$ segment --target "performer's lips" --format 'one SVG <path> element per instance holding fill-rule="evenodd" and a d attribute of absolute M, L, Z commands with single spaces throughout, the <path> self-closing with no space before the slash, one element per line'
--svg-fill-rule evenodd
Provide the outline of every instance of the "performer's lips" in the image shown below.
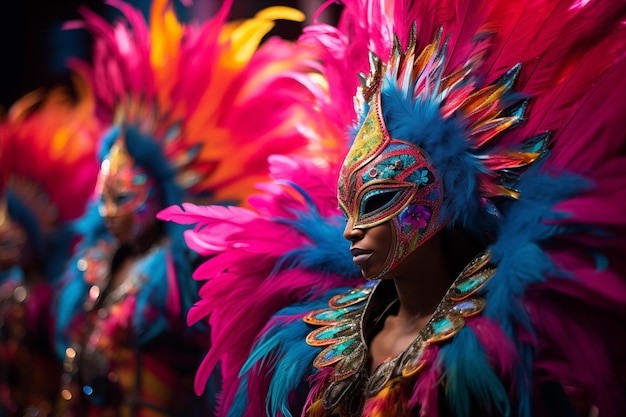
<path fill-rule="evenodd" d="M 353 261 L 356 265 L 360 267 L 364 265 L 367 261 L 373 254 L 373 252 L 371 251 L 365 250 L 358 248 L 351 248 L 350 251 L 353 256 Z"/>

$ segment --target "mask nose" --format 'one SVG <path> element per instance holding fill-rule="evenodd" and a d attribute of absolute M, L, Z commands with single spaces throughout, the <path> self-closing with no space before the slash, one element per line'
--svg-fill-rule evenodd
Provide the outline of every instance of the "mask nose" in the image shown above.
<path fill-rule="evenodd" d="M 102 218 L 108 218 L 115 217 L 117 213 L 118 206 L 114 203 L 111 201 L 107 199 L 101 201 L 98 211 Z"/>

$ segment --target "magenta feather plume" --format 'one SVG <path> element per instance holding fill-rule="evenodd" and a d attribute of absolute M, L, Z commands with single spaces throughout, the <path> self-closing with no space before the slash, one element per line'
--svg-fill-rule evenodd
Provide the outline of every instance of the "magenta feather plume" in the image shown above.
<path fill-rule="evenodd" d="M 591 396 L 591 403 L 597 405 L 604 416 L 619 416 L 626 406 L 626 402 L 623 395 L 623 377 L 626 373 L 626 368 L 623 353 L 626 348 L 626 338 L 621 330 L 624 322 L 624 299 L 616 309 L 615 296 L 604 300 L 605 306 L 597 306 L 598 301 L 602 302 L 602 294 L 585 294 L 590 289 L 585 285 L 593 281 L 592 287 L 606 285 L 607 292 L 625 292 L 623 276 L 616 277 L 612 280 L 602 279 L 598 282 L 591 270 L 582 283 L 570 280 L 557 280 L 530 290 L 526 297 L 526 308 L 531 314 L 537 347 L 537 357 L 535 363 L 535 374 L 540 382 L 557 378 L 566 391 L 571 388 L 581 390 Z"/>
<path fill-rule="evenodd" d="M 307 410 L 308 410 L 312 407 L 314 402 L 323 395 L 323 393 L 327 386 L 334 371 L 332 367 L 326 367 L 316 372 L 310 376 L 308 382 L 311 388 L 308 393 L 302 413 L 301 417 L 309 416 L 311 414 L 307 414 Z"/>
<path fill-rule="evenodd" d="M 611 58 L 606 60 L 602 49 L 598 48 L 585 64 L 591 65 L 593 61 L 607 65 L 614 61 L 609 69 L 594 78 L 592 83 L 581 73 L 584 82 L 578 87 L 578 77 L 571 77 L 570 82 L 573 92 L 569 90 L 562 92 L 560 106 L 569 110 L 560 130 L 560 134 L 569 140 L 555 141 L 552 160 L 554 165 L 567 167 L 567 169 L 591 178 L 598 177 L 600 187 L 613 176 L 617 182 L 622 179 L 624 175 L 618 175 L 617 167 L 604 168 L 605 164 L 619 160 L 620 155 L 626 155 L 626 141 L 622 126 L 624 114 L 623 98 L 626 93 L 626 87 L 622 81 L 626 66 L 625 54 L 626 38 L 626 26 L 612 36 L 622 35 L 620 41 L 616 38 L 609 40 L 616 45 L 610 45 L 611 50 L 617 45 L 621 45 L 621 56 L 617 57 L 610 51 L 606 54 Z M 605 198 L 611 198 L 612 194 L 606 194 Z"/>
<path fill-rule="evenodd" d="M 434 417 L 438 416 L 438 399 L 440 387 L 441 370 L 437 362 L 437 357 L 439 348 L 435 345 L 429 345 L 424 352 L 424 360 L 426 363 L 420 373 L 419 377 L 414 386 L 413 391 L 408 403 L 410 407 L 420 406 L 420 417 Z"/>
<path fill-rule="evenodd" d="M 277 269 L 279 260 L 289 252 L 313 243 L 306 233 L 293 226 L 300 213 L 317 212 L 321 220 L 331 222 L 339 214 L 335 198 L 336 165 L 319 166 L 310 160 L 296 157 L 276 156 L 271 159 L 272 183 L 261 185 L 263 192 L 249 198 L 250 208 L 214 206 L 204 207 L 186 204 L 182 207 L 171 207 L 159 213 L 159 218 L 185 224 L 198 224 L 185 234 L 189 246 L 208 258 L 194 273 L 195 279 L 206 280 L 199 292 L 201 299 L 191 310 L 188 316 L 189 324 L 207 318 L 211 328 L 213 345 L 199 368 L 196 378 L 196 392 L 202 392 L 209 376 L 219 361 L 223 378 L 223 391 L 219 407 L 225 411 L 232 401 L 239 385 L 239 371 L 249 354 L 254 342 L 263 332 L 273 314 L 283 307 L 309 299 L 315 299 L 333 288 L 353 282 L 321 271 L 302 269 Z M 299 189 L 291 188 L 295 183 Z"/>
<path fill-rule="evenodd" d="M 484 350 L 488 360 L 493 369 L 498 373 L 498 375 L 510 388 L 511 393 L 515 390 L 514 371 L 515 365 L 519 359 L 517 350 L 515 345 L 497 323 L 487 318 L 481 317 L 477 317 L 467 321 L 467 325 L 471 327 Z"/>
<path fill-rule="evenodd" d="M 384 1 L 348 0 L 342 2 L 344 6 L 337 28 L 321 22 L 305 27 L 298 41 L 300 47 L 313 49 L 318 53 L 323 66 L 322 72 L 328 85 L 328 100 L 323 104 L 317 117 L 323 117 L 329 125 L 333 134 L 347 142 L 346 128 L 354 124 L 357 118 L 353 98 L 360 84 L 358 73 L 368 74 L 369 68 L 368 54 L 370 51 L 381 57 L 387 57 L 393 44 L 393 23 L 390 18 L 393 7 L 392 2 Z"/>
<path fill-rule="evenodd" d="M 559 146 L 558 136 L 568 137 L 561 145 L 577 148 L 586 139 L 572 140 L 570 134 L 580 122 L 593 123 L 593 118 L 585 114 L 581 118 L 580 106 L 585 106 L 590 98 L 584 98 L 592 88 L 599 93 L 595 86 L 600 79 L 607 76 L 605 71 L 616 72 L 612 67 L 623 56 L 626 39 L 626 30 L 617 17 L 623 12 L 623 7 L 616 2 L 606 1 L 593 2 L 581 9 L 571 8 L 571 1 L 543 2 L 526 2 L 530 5 L 524 9 L 521 18 L 524 28 L 517 27 L 507 38 L 496 36 L 496 53 L 491 54 L 496 60 L 492 62 L 488 58 L 486 65 L 497 74 L 499 69 L 509 68 L 517 62 L 522 62 L 523 67 L 518 84 L 518 90 L 530 96 L 531 100 L 525 122 L 509 136 L 506 140 L 517 141 L 548 130 L 554 131 L 553 142 Z M 553 164 L 559 164 L 558 159 L 553 159 Z M 613 111 L 601 106 L 594 109 L 602 108 Z"/>
<path fill-rule="evenodd" d="M 626 44 L 626 33 L 623 26 L 615 28 L 597 48 L 592 48 L 567 75 L 565 86 L 552 95 L 549 109 L 540 108 L 544 103 L 538 103 L 534 110 L 547 116 L 540 122 L 552 124 L 557 131 L 550 161 L 550 168 L 560 167 L 583 176 L 589 181 L 587 189 L 555 205 L 554 210 L 563 216 L 550 221 L 561 230 L 574 230 L 578 233 L 558 234 L 558 245 L 546 245 L 550 258 L 568 278 L 553 278 L 532 288 L 524 298 L 532 317 L 539 351 L 535 365 L 544 373 L 558 378 L 565 387 L 581 387 L 593 396 L 592 400 L 606 416 L 616 416 L 626 409 L 623 390 L 626 385 L 626 362 L 622 354 L 626 349 L 626 335 L 614 330 L 626 324 L 626 263 L 623 256 L 626 246 L 626 137 L 621 127 L 626 108 L 623 98 L 626 90 L 622 75 L 626 69 L 626 62 L 623 58 Z M 601 34 L 605 27 L 597 29 Z"/>

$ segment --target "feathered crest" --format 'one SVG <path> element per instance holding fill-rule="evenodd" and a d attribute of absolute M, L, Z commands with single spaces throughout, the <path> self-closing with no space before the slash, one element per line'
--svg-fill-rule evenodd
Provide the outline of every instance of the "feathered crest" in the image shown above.
<path fill-rule="evenodd" d="M 3 159 L 11 169 L 8 178 L 8 190 L 23 202 L 30 209 L 37 219 L 42 231 L 50 230 L 60 223 L 75 219 L 83 213 L 85 201 L 93 191 L 97 169 L 95 154 L 95 140 L 102 131 L 102 127 L 93 115 L 94 102 L 91 92 L 83 82 L 77 83 L 79 97 L 76 102 L 65 92 L 60 89 L 56 89 L 47 94 L 37 91 L 22 98 L 11 107 L 4 122 L 5 146 Z"/>
<path fill-rule="evenodd" d="M 58 239 L 59 228 L 82 215 L 87 201 L 93 192 L 98 166 L 95 156 L 95 143 L 103 128 L 93 115 L 94 103 L 92 93 L 84 82 L 77 79 L 76 88 L 78 98 L 74 99 L 63 89 L 55 89 L 46 94 L 38 91 L 26 95 L 12 106 L 2 123 L 3 145 L 2 156 L 4 169 L 7 171 L 5 189 L 9 212 L 12 218 L 23 224 L 40 254 L 46 253 L 46 258 L 52 258 L 49 245 L 52 238 Z"/>
<path fill-rule="evenodd" d="M 86 28 L 95 35 L 93 65 L 74 61 L 73 66 L 90 80 L 97 94 L 99 115 L 123 131 L 130 130 L 156 144 L 177 186 L 193 197 L 210 196 L 213 201 L 238 201 L 252 192 L 254 183 L 267 177 L 267 156 L 280 150 L 295 152 L 323 147 L 307 134 L 305 116 L 314 96 L 322 93 L 323 86 L 307 74 L 316 64 L 308 52 L 294 50 L 290 43 L 274 38 L 259 47 L 261 40 L 273 26 L 276 19 L 302 20 L 301 13 L 285 7 L 273 7 L 260 12 L 253 18 L 239 22 L 226 22 L 232 1 L 226 1 L 214 17 L 199 25 L 179 23 L 169 0 L 155 0 L 152 6 L 150 19 L 147 23 L 139 11 L 120 1 L 112 0 L 107 3 L 118 8 L 125 18 L 111 24 L 87 9 L 81 10 L 85 20 L 67 24 L 66 28 Z M 143 145 L 135 152 L 132 145 L 128 144 L 129 152 L 137 161 Z M 105 140 L 103 154 L 111 143 Z"/>
<path fill-rule="evenodd" d="M 415 21 L 410 31 L 406 48 L 402 47 L 400 40 L 396 35 L 389 60 L 384 63 L 374 54 L 370 53 L 370 74 L 363 78 L 357 97 L 362 118 L 378 98 L 382 95 L 382 108 L 376 118 L 384 134 L 413 143 L 431 157 L 436 168 L 442 175 L 445 190 L 443 217 L 465 225 L 471 222 L 466 210 L 457 210 L 470 204 L 483 208 L 485 212 L 496 216 L 500 215 L 496 205 L 489 200 L 498 197 L 519 197 L 516 185 L 521 171 L 545 153 L 550 135 L 548 132 L 535 136 L 516 146 L 504 146 L 499 143 L 500 134 L 522 122 L 528 100 L 515 92 L 514 87 L 521 70 L 521 64 L 516 64 L 492 83 L 482 87 L 482 76 L 477 71 L 483 63 L 481 51 L 468 57 L 462 65 L 450 71 L 447 55 L 448 41 L 442 40 L 443 28 L 439 29 L 431 42 L 422 47 L 418 42 Z M 450 163 L 463 165 L 469 169 L 462 172 L 449 168 Z M 450 173 L 463 174 L 464 180 Z"/>

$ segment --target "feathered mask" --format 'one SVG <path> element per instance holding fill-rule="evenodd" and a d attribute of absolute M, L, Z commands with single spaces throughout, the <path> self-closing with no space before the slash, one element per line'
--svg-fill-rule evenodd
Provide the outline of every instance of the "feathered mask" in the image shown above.
<path fill-rule="evenodd" d="M 375 56 L 371 54 L 371 71 L 360 90 L 361 120 L 355 139 L 342 167 L 338 188 L 338 197 L 341 206 L 356 228 L 369 228 L 387 221 L 392 222 L 396 243 L 384 269 L 379 278 L 403 261 L 411 252 L 446 225 L 468 227 L 476 234 L 493 231 L 493 226 L 485 228 L 499 215 L 496 202 L 499 197 L 516 198 L 518 193 L 514 186 L 520 170 L 540 157 L 546 148 L 549 137 L 548 133 L 530 139 L 517 148 L 509 149 L 499 144 L 499 135 L 522 121 L 527 101 L 513 90 L 521 65 L 514 66 L 493 83 L 483 87 L 474 70 L 480 63 L 480 55 L 473 55 L 464 65 L 447 72 L 446 47 L 441 30 L 432 42 L 423 47 L 418 46 L 414 24 L 405 50 L 397 37 L 388 63 L 384 64 Z"/>

